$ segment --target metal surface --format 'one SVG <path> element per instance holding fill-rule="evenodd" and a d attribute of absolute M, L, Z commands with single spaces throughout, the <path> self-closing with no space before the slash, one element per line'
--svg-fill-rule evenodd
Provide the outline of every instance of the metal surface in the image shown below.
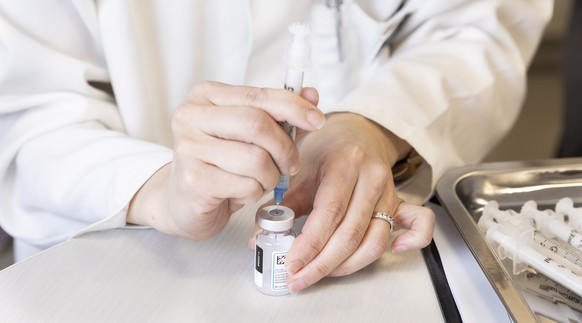
<path fill-rule="evenodd" d="M 476 259 L 512 317 L 517 322 L 538 320 L 506 270 L 487 243 L 477 227 L 477 222 L 487 201 L 496 200 L 503 209 L 511 208 L 517 210 L 528 200 L 536 201 L 540 209 L 553 208 L 558 200 L 563 197 L 571 197 L 575 204 L 582 204 L 582 158 L 571 158 L 521 162 L 504 162 L 480 164 L 459 168 L 449 172 L 437 183 L 436 190 L 437 196 L 457 227 Z"/>

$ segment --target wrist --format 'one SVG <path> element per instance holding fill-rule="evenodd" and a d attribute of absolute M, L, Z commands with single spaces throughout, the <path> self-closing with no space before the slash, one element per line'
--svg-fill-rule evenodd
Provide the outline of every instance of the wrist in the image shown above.
<path fill-rule="evenodd" d="M 149 226 L 156 228 L 159 224 L 156 220 L 156 215 L 162 214 L 162 210 L 166 200 L 166 189 L 167 187 L 166 182 L 170 172 L 170 163 L 168 163 L 155 172 L 142 186 L 134 195 L 129 204 L 126 220 L 127 223 Z"/>
<path fill-rule="evenodd" d="M 354 137 L 359 137 L 368 144 L 374 145 L 377 147 L 382 147 L 383 158 L 390 166 L 394 166 L 397 162 L 406 158 L 412 150 L 412 147 L 404 140 L 374 121 L 358 114 L 347 112 L 337 112 L 328 117 L 328 123 L 342 123 L 345 125 L 337 131 L 350 132 L 354 132 Z"/>

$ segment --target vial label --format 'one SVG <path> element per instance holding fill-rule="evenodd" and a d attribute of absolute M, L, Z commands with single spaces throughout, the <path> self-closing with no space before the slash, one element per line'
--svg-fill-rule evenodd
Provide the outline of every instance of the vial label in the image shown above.
<path fill-rule="evenodd" d="M 288 252 L 273 252 L 272 263 L 272 287 L 271 285 L 272 290 L 277 291 L 286 290 L 287 288 L 286 282 L 287 276 L 287 271 L 285 267 L 285 260 Z"/>
<path fill-rule="evenodd" d="M 257 245 L 255 247 L 255 272 L 254 279 L 255 283 L 258 287 L 262 287 L 263 285 L 263 249 Z"/>

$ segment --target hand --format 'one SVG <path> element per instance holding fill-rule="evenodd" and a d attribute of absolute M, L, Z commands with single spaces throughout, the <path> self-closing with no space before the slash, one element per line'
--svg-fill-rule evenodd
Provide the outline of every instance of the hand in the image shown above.
<path fill-rule="evenodd" d="M 304 89 L 301 96 L 285 90 L 234 86 L 213 82 L 203 82 L 194 86 L 187 99 L 174 113 L 172 121 L 174 140 L 174 160 L 154 174 L 135 195 L 129 207 L 127 221 L 131 223 L 149 225 L 163 232 L 192 239 L 205 239 L 214 235 L 224 227 L 233 213 L 245 204 L 255 203 L 267 192 L 275 187 L 281 173 L 294 175 L 299 169 L 298 151 L 294 143 L 276 122 L 285 120 L 303 130 L 310 131 L 322 128 L 326 118 L 317 108 L 317 92 L 313 89 Z"/>
<path fill-rule="evenodd" d="M 401 252 L 424 247 L 430 242 L 434 227 L 434 215 L 430 209 L 401 202 L 396 193 L 390 167 L 411 148 L 405 142 L 370 120 L 351 113 L 339 113 L 331 116 L 322 130 L 308 134 L 301 146 L 300 153 L 302 168 L 298 175 L 292 178 L 290 190 L 286 193 L 284 203 L 299 215 L 309 214 L 301 233 L 294 242 L 286 258 L 289 275 L 287 280 L 290 291 L 296 292 L 313 284 L 326 276 L 338 276 L 350 274 L 366 266 L 381 257 L 387 249 L 390 235 L 390 225 L 384 220 L 371 218 L 373 213 L 381 211 L 394 215 L 396 229 L 410 229 L 394 239 L 391 252 Z"/>

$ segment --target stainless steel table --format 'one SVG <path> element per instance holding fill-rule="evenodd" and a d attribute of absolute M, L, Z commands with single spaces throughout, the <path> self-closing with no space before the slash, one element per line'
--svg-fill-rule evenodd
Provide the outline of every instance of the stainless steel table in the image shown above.
<path fill-rule="evenodd" d="M 73 239 L 14 265 L 0 272 L 0 322 L 295 322 L 444 322 L 441 311 L 425 264 L 420 252 L 412 252 L 401 255 L 386 253 L 380 260 L 355 274 L 339 278 L 326 278 L 304 291 L 294 295 L 276 297 L 264 295 L 254 289 L 252 268 L 253 258 L 252 251 L 247 248 L 247 241 L 254 226 L 254 208 L 247 208 L 235 215 L 222 233 L 209 241 L 195 241 L 169 236 L 150 229 L 119 229 L 89 233 Z"/>

